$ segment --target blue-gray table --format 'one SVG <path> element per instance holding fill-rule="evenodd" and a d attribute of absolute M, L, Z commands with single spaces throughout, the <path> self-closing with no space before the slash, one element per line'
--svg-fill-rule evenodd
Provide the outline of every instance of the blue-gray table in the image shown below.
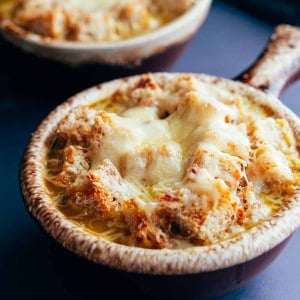
<path fill-rule="evenodd" d="M 91 266 L 63 249 L 45 235 L 32 220 L 24 207 L 19 190 L 18 179 L 19 163 L 26 144 L 32 133 L 41 121 L 54 107 L 80 89 L 79 85 L 70 86 L 67 92 L 51 89 L 55 80 L 44 77 L 45 81 L 49 80 L 47 88 L 34 91 L 26 84 L 39 78 L 25 78 L 31 76 L 29 71 L 19 70 L 22 75 L 11 72 L 7 62 L 10 57 L 10 51 L 2 52 L 4 42 L 0 39 L 0 131 L 0 180 L 1 184 L 0 235 L 0 299 L 102 299 L 113 298 L 121 291 L 123 297 L 127 297 L 144 299 L 143 293 L 135 288 L 130 282 L 120 280 L 116 281 L 113 274 L 91 271 Z M 224 2 L 214 1 L 208 18 L 182 56 L 173 67 L 171 71 L 201 72 L 231 78 L 238 74 L 252 63 L 263 48 L 273 29 L 274 25 L 261 20 Z M 300 231 L 297 230 L 288 245 L 280 255 L 267 269 L 241 289 L 223 297 L 222 299 L 245 299 L 295 300 L 300 299 Z M 300 116 L 300 84 L 296 83 L 282 97 L 282 101 Z M 200 299 L 199 295 L 195 295 L 194 299 Z"/>

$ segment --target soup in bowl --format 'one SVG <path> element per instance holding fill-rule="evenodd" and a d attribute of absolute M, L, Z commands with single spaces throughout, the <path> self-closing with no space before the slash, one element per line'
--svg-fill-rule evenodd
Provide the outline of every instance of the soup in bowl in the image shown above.
<path fill-rule="evenodd" d="M 99 0 L 79 1 L 29 0 L 25 1 L 9 0 L 0 0 L 0 33 L 2 45 L 3 58 L 1 62 L 2 67 L 27 91 L 31 93 L 46 93 L 55 97 L 65 98 L 90 86 L 113 79 L 148 72 L 155 72 L 168 71 L 179 59 L 208 16 L 212 0 L 197 0 L 163 1 L 141 0 L 111 1 Z M 70 10 L 74 9 L 75 13 L 71 14 Z"/>
<path fill-rule="evenodd" d="M 46 232 L 67 249 L 95 263 L 125 272 L 150 292 L 168 290 L 175 296 L 197 293 L 203 297 L 219 296 L 244 284 L 271 263 L 284 247 L 292 234 L 300 226 L 300 201 L 299 192 L 300 158 L 299 154 L 300 124 L 298 117 L 277 98 L 266 91 L 267 85 L 263 84 L 265 92 L 241 82 L 204 74 L 166 73 L 148 73 L 121 78 L 94 86 L 68 99 L 48 115 L 34 133 L 25 152 L 21 166 L 20 181 L 26 207 Z M 282 36 L 295 32 L 290 27 L 282 26 L 274 37 Z M 269 58 L 264 58 L 252 70 L 262 67 Z M 251 81 L 252 73 L 248 71 L 243 78 Z M 288 45 L 293 54 L 298 49 Z M 286 52 L 278 51 L 279 56 Z"/>
<path fill-rule="evenodd" d="M 172 52 L 165 56 L 165 61 L 175 51 L 178 55 L 173 54 L 174 58 L 178 56 L 182 47 L 192 38 L 204 21 L 210 9 L 211 0 L 185 0 L 175 1 L 137 0 L 109 1 L 101 0 L 78 1 L 74 0 L 62 1 L 50 0 L 5 0 L 0 2 L 0 26 L 3 37 L 26 52 L 41 57 L 72 66 L 82 66 L 92 64 L 135 68 L 148 59 L 166 52 Z M 164 59 L 159 62 L 164 65 Z M 164 70 L 162 65 L 159 70 Z"/>
<path fill-rule="evenodd" d="M 148 75 L 112 83 L 116 90 L 101 97 L 101 90 L 85 94 L 85 103 L 72 108 L 60 121 L 52 135 L 48 137 L 47 154 L 45 158 L 44 185 L 53 197 L 53 204 L 70 219 L 96 235 L 107 237 L 109 241 L 142 248 L 185 248 L 195 246 L 211 245 L 241 234 L 276 213 L 282 207 L 284 199 L 294 196 L 299 180 L 299 162 L 297 142 L 287 121 L 283 118 L 271 116 L 273 112 L 238 96 L 220 83 L 211 81 L 204 76 L 190 75 Z"/>
<path fill-rule="evenodd" d="M 205 75 L 157 73 L 116 80 L 87 90 L 68 100 L 48 116 L 34 135 L 25 156 L 21 176 L 23 193 L 30 211 L 50 234 L 67 248 L 95 262 L 129 271 L 162 274 L 178 274 L 204 272 L 228 267 L 253 259 L 276 246 L 288 237 L 299 224 L 299 120 L 277 100 L 243 84 Z"/>

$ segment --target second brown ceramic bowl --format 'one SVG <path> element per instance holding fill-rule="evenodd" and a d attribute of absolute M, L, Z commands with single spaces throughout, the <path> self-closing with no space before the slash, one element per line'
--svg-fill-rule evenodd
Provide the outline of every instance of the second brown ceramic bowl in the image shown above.
<path fill-rule="evenodd" d="M 212 0 L 196 0 L 192 7 L 182 15 L 171 22 L 152 32 L 129 39 L 109 42 L 82 42 L 60 41 L 40 36 L 22 29 L 7 18 L 0 19 L 0 34 L 3 40 L 3 51 L 8 54 L 1 64 L 18 77 L 27 84 L 36 81 L 36 88 L 41 86 L 48 91 L 45 81 L 53 85 L 53 89 L 64 90 L 68 84 L 78 88 L 72 91 L 74 92 L 97 83 L 121 77 L 146 72 L 167 71 L 181 55 L 187 45 L 206 19 L 211 5 Z M 62 79 L 66 84 L 61 84 Z M 70 88 L 66 92 L 72 92 Z"/>

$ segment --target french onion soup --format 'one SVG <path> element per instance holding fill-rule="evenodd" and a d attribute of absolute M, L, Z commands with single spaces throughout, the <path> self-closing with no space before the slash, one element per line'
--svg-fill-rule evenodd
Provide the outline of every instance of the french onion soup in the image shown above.
<path fill-rule="evenodd" d="M 119 1 L 113 0 L 49 0 L 0 0 L 0 15 L 10 18 L 13 23 L 30 32 L 54 39 L 84 42 L 107 41 L 116 41 L 130 38 L 153 31 L 170 22 L 181 15 L 193 6 L 194 0 L 161 1 L 157 0 L 123 0 Z"/>
<path fill-rule="evenodd" d="M 154 249 L 169 248 L 174 249 L 213 244 L 240 234 L 275 214 L 285 202 L 294 195 L 299 182 L 300 168 L 299 149 L 291 125 L 285 118 L 258 99 L 242 90 L 242 85 L 231 85 L 225 80 L 203 75 L 183 74 L 163 75 L 146 74 L 123 82 L 115 88 L 107 88 L 107 96 L 73 107 L 58 124 L 48 141 L 44 176 L 45 186 L 55 206 L 70 220 L 92 234 L 121 244 Z"/>

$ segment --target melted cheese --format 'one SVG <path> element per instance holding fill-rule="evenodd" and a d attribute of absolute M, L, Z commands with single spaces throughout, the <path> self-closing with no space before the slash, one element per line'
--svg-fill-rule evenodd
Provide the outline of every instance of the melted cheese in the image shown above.
<path fill-rule="evenodd" d="M 200 245 L 213 243 L 245 230 L 266 218 L 279 207 L 278 199 L 292 193 L 297 185 L 300 161 L 294 137 L 287 122 L 269 114 L 245 98 L 238 99 L 223 87 L 202 82 L 187 76 L 174 79 L 162 85 L 156 84 L 151 75 L 145 75 L 141 80 L 90 106 L 76 108 L 59 124 L 56 135 L 64 136 L 66 146 L 50 149 L 47 180 L 60 189 L 57 202 L 66 202 L 67 210 L 82 210 L 94 220 L 102 220 L 106 228 L 112 229 L 117 242 L 144 247 L 157 248 L 165 247 L 174 248 L 184 245 Z"/>

